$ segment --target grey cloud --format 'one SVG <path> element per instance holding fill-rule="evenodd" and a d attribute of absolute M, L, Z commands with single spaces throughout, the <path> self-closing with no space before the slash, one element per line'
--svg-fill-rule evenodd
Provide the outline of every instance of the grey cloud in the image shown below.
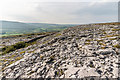
<path fill-rule="evenodd" d="M 87 2 L 78 2 L 80 3 L 72 2 L 62 2 L 56 3 L 58 2 L 55 2 L 51 3 L 43 3 L 39 4 L 36 8 L 37 13 L 38 11 L 38 16 L 41 16 L 43 13 L 43 15 L 47 15 L 47 16 L 41 18 L 45 18 L 47 19 L 48 17 L 49 22 L 51 19 L 51 21 L 59 23 L 84 23 L 97 22 L 101 21 L 99 22 L 103 22 L 116 21 L 117 19 L 117 1 L 116 3 L 114 2 L 99 3 L 95 3 L 97 4 L 90 6 L 89 4 L 91 3 Z"/>
<path fill-rule="evenodd" d="M 32 12 L 27 15 L 23 14 L 15 15 L 11 15 L 16 19 L 21 21 L 24 20 L 22 21 L 33 22 L 39 22 L 56 23 L 66 23 L 64 24 L 68 23 L 70 24 L 77 23 L 75 24 L 88 23 L 105 22 L 107 22 L 117 21 L 117 1 L 116 3 L 114 2 L 99 3 L 93 4 L 95 5 L 90 5 L 90 2 L 46 2 L 42 3 L 43 2 L 39 3 L 36 4 L 38 4 L 34 9 Z"/>
<path fill-rule="evenodd" d="M 105 3 L 96 3 L 96 4 L 92 6 L 87 6 L 89 5 L 85 4 L 86 6 L 83 8 L 73 13 L 75 14 L 78 15 L 76 14 L 81 14 L 81 13 L 85 15 L 85 14 L 98 15 L 117 15 L 118 7 L 118 3 L 116 2 L 117 3 L 113 2 L 109 2 Z"/>

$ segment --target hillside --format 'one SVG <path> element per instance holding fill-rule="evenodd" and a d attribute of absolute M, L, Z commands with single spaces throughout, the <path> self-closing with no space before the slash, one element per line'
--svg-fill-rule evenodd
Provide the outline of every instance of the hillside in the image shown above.
<path fill-rule="evenodd" d="M 15 79 L 22 78 L 91 78 L 97 80 L 95 79 L 106 78 L 104 79 L 113 78 L 118 78 L 118 74 L 119 70 L 118 67 L 120 63 L 119 64 L 120 46 L 120 41 L 119 43 L 120 36 L 119 32 L 120 30 L 120 26 L 119 28 L 120 23 L 102 23 L 98 24 L 92 24 L 80 25 L 68 28 L 60 32 L 53 32 L 47 33 L 49 32 L 39 34 L 35 34 L 19 36 L 11 38 L 6 38 L 5 36 L 1 42 L 0 41 L 1 47 L 4 47 L 2 55 L 0 56 L 1 64 L 1 72 L 0 76 L 2 76 L 2 78 L 17 78 Z M 19 46 L 20 44 L 25 46 Z M 21 43 L 18 42 L 23 42 Z"/>
<path fill-rule="evenodd" d="M 6 21 L 0 21 L 0 22 L 2 25 L 2 27 L 1 26 L 0 28 L 2 28 L 2 36 L 3 35 L 9 35 L 22 34 L 31 33 L 44 32 L 59 31 L 60 31 L 67 28 L 67 27 L 71 27 L 76 25 L 68 25 L 58 24 L 54 24 L 40 23 L 24 23 L 20 22 Z"/>
<path fill-rule="evenodd" d="M 34 28 L 34 26 L 29 25 L 25 23 L 18 22 L 6 21 L 1 21 L 2 25 L 2 32 L 3 34 L 10 33 L 21 33 L 19 32 L 24 33 L 26 31 L 32 31 Z"/>

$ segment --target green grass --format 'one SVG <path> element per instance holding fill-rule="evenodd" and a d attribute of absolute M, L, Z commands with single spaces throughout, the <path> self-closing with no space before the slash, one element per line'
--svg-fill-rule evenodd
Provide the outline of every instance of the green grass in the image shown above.
<path fill-rule="evenodd" d="M 30 45 L 36 44 L 36 41 L 30 43 L 20 42 L 19 42 L 15 44 L 10 46 L 6 46 L 1 49 L 2 53 L 0 55 L 3 55 L 11 52 L 21 48 L 24 48 Z"/>
<path fill-rule="evenodd" d="M 57 37 L 61 35 L 63 34 L 60 33 L 58 33 L 54 36 Z"/>
<path fill-rule="evenodd" d="M 112 46 L 116 47 L 114 48 L 120 48 L 120 44 L 117 44 Z"/>
<path fill-rule="evenodd" d="M 110 40 L 117 40 L 117 38 L 110 38 Z"/>
<path fill-rule="evenodd" d="M 86 42 L 85 41 L 85 45 L 90 45 L 92 43 Z"/>
<path fill-rule="evenodd" d="M 112 31 L 120 31 L 120 29 L 112 29 Z"/>
<path fill-rule="evenodd" d="M 30 34 L 31 35 L 32 34 L 41 33 L 54 32 L 61 31 L 67 28 L 65 27 L 61 28 L 63 27 L 55 27 L 53 28 L 46 28 L 48 29 L 41 28 L 43 29 L 39 28 L 35 29 L 31 31 L 32 30 L 26 31 L 18 31 L 20 32 L 15 31 L 11 32 L 10 30 L 10 33 L 8 29 L 8 31 L 5 31 L 5 33 L 0 35 L 0 37 L 7 36 L 17 35 L 26 34 Z"/>
<path fill-rule="evenodd" d="M 0 37 L 6 36 L 17 35 L 22 35 L 19 33 L 17 34 L 4 34 L 0 35 Z"/>
<path fill-rule="evenodd" d="M 9 53 L 10 52 L 15 51 L 17 49 L 23 48 L 27 45 L 26 44 L 25 42 L 19 42 L 15 44 L 10 46 L 6 46 L 1 49 L 2 51 L 2 55 L 5 54 Z"/>

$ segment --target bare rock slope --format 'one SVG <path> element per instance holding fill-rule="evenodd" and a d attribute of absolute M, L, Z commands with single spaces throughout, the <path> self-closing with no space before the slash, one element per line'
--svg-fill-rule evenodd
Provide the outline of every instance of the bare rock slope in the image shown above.
<path fill-rule="evenodd" d="M 120 47 L 119 38 L 120 40 L 119 30 L 120 30 L 118 25 L 116 24 L 91 24 L 87 25 L 82 25 L 69 28 L 65 30 L 43 38 L 38 40 L 36 44 L 28 46 L 28 47 L 14 51 L 1 57 L 0 58 L 4 60 L 8 57 L 14 56 L 12 60 L 10 61 L 13 61 L 11 65 L 9 61 L 10 58 L 3 63 L 2 67 L 2 72 L 1 76 L 8 78 L 81 78 L 93 76 L 103 78 L 118 78 L 119 74 L 118 76 L 119 68 L 118 70 L 119 62 Z M 21 59 L 16 60 L 16 58 L 20 58 Z M 6 65 L 9 64 L 8 66 Z"/>

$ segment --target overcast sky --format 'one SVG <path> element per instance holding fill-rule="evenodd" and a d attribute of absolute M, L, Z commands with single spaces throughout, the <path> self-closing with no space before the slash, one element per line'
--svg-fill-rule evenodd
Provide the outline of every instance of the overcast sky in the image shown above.
<path fill-rule="evenodd" d="M 4 0 L 0 2 L 0 8 L 1 8 L 0 12 L 0 16 L 2 16 L 0 19 L 1 20 L 18 21 L 22 22 L 39 23 L 49 23 L 66 24 L 79 24 L 92 23 L 109 22 L 117 22 L 118 20 L 118 1 L 120 0 Z"/>

